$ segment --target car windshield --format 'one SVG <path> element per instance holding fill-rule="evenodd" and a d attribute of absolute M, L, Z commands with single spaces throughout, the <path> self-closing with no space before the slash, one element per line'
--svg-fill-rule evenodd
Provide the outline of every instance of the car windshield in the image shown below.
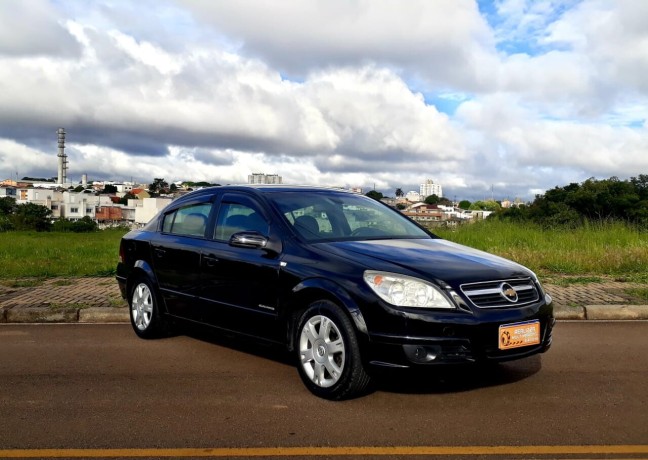
<path fill-rule="evenodd" d="M 270 194 L 270 198 L 280 212 L 301 237 L 309 241 L 330 240 L 420 238 L 430 238 L 430 235 L 400 213 L 368 197 L 346 193 L 327 191 L 305 192 L 283 192 Z"/>

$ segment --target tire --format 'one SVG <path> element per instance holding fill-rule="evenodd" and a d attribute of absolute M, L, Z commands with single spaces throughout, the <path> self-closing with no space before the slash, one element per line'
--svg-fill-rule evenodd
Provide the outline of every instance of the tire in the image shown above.
<path fill-rule="evenodd" d="M 156 293 L 152 283 L 147 279 L 143 277 L 139 277 L 133 283 L 129 298 L 130 316 L 130 322 L 136 334 L 141 338 L 150 339 L 162 337 L 167 334 L 168 326 L 166 321 L 161 316 Z"/>
<path fill-rule="evenodd" d="M 334 400 L 349 399 L 360 395 L 367 391 L 371 379 L 363 365 L 356 333 L 351 321 L 342 309 L 330 301 L 322 300 L 312 303 L 298 320 L 295 339 L 299 373 L 306 387 L 315 395 L 325 399 Z"/>

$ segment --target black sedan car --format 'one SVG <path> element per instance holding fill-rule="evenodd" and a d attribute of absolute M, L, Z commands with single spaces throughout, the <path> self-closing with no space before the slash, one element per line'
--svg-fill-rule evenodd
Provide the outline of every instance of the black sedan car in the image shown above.
<path fill-rule="evenodd" d="M 440 239 L 395 210 L 368 197 L 336 189 L 277 186 L 226 186 L 197 190 L 174 201 L 142 229 L 129 232 L 121 241 L 117 278 L 122 295 L 129 301 L 133 329 L 142 339 L 164 335 L 175 320 L 196 322 L 282 345 L 294 352 L 300 376 L 310 391 L 324 399 L 346 399 L 365 392 L 370 383 L 372 366 L 403 368 L 451 363 L 511 360 L 546 351 L 550 347 L 554 321 L 551 300 L 532 271 L 514 262 Z"/>

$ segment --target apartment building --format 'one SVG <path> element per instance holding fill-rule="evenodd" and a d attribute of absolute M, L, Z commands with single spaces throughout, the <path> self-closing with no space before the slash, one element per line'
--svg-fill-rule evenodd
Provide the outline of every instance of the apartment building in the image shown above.
<path fill-rule="evenodd" d="M 441 184 L 435 184 L 433 180 L 429 179 L 422 184 L 420 184 L 420 190 L 419 194 L 422 200 L 431 195 L 435 195 L 439 197 L 443 197 L 443 192 Z"/>
<path fill-rule="evenodd" d="M 282 184 L 282 176 L 275 174 L 254 173 L 249 175 L 248 176 L 248 184 Z"/>

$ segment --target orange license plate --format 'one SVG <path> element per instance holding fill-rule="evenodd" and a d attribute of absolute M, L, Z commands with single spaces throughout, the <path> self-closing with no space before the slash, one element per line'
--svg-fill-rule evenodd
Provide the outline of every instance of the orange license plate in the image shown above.
<path fill-rule="evenodd" d="M 540 343 L 540 322 L 536 320 L 534 321 L 530 321 L 518 323 L 501 325 L 499 327 L 499 349 L 504 350 L 532 345 L 536 345 Z"/>

